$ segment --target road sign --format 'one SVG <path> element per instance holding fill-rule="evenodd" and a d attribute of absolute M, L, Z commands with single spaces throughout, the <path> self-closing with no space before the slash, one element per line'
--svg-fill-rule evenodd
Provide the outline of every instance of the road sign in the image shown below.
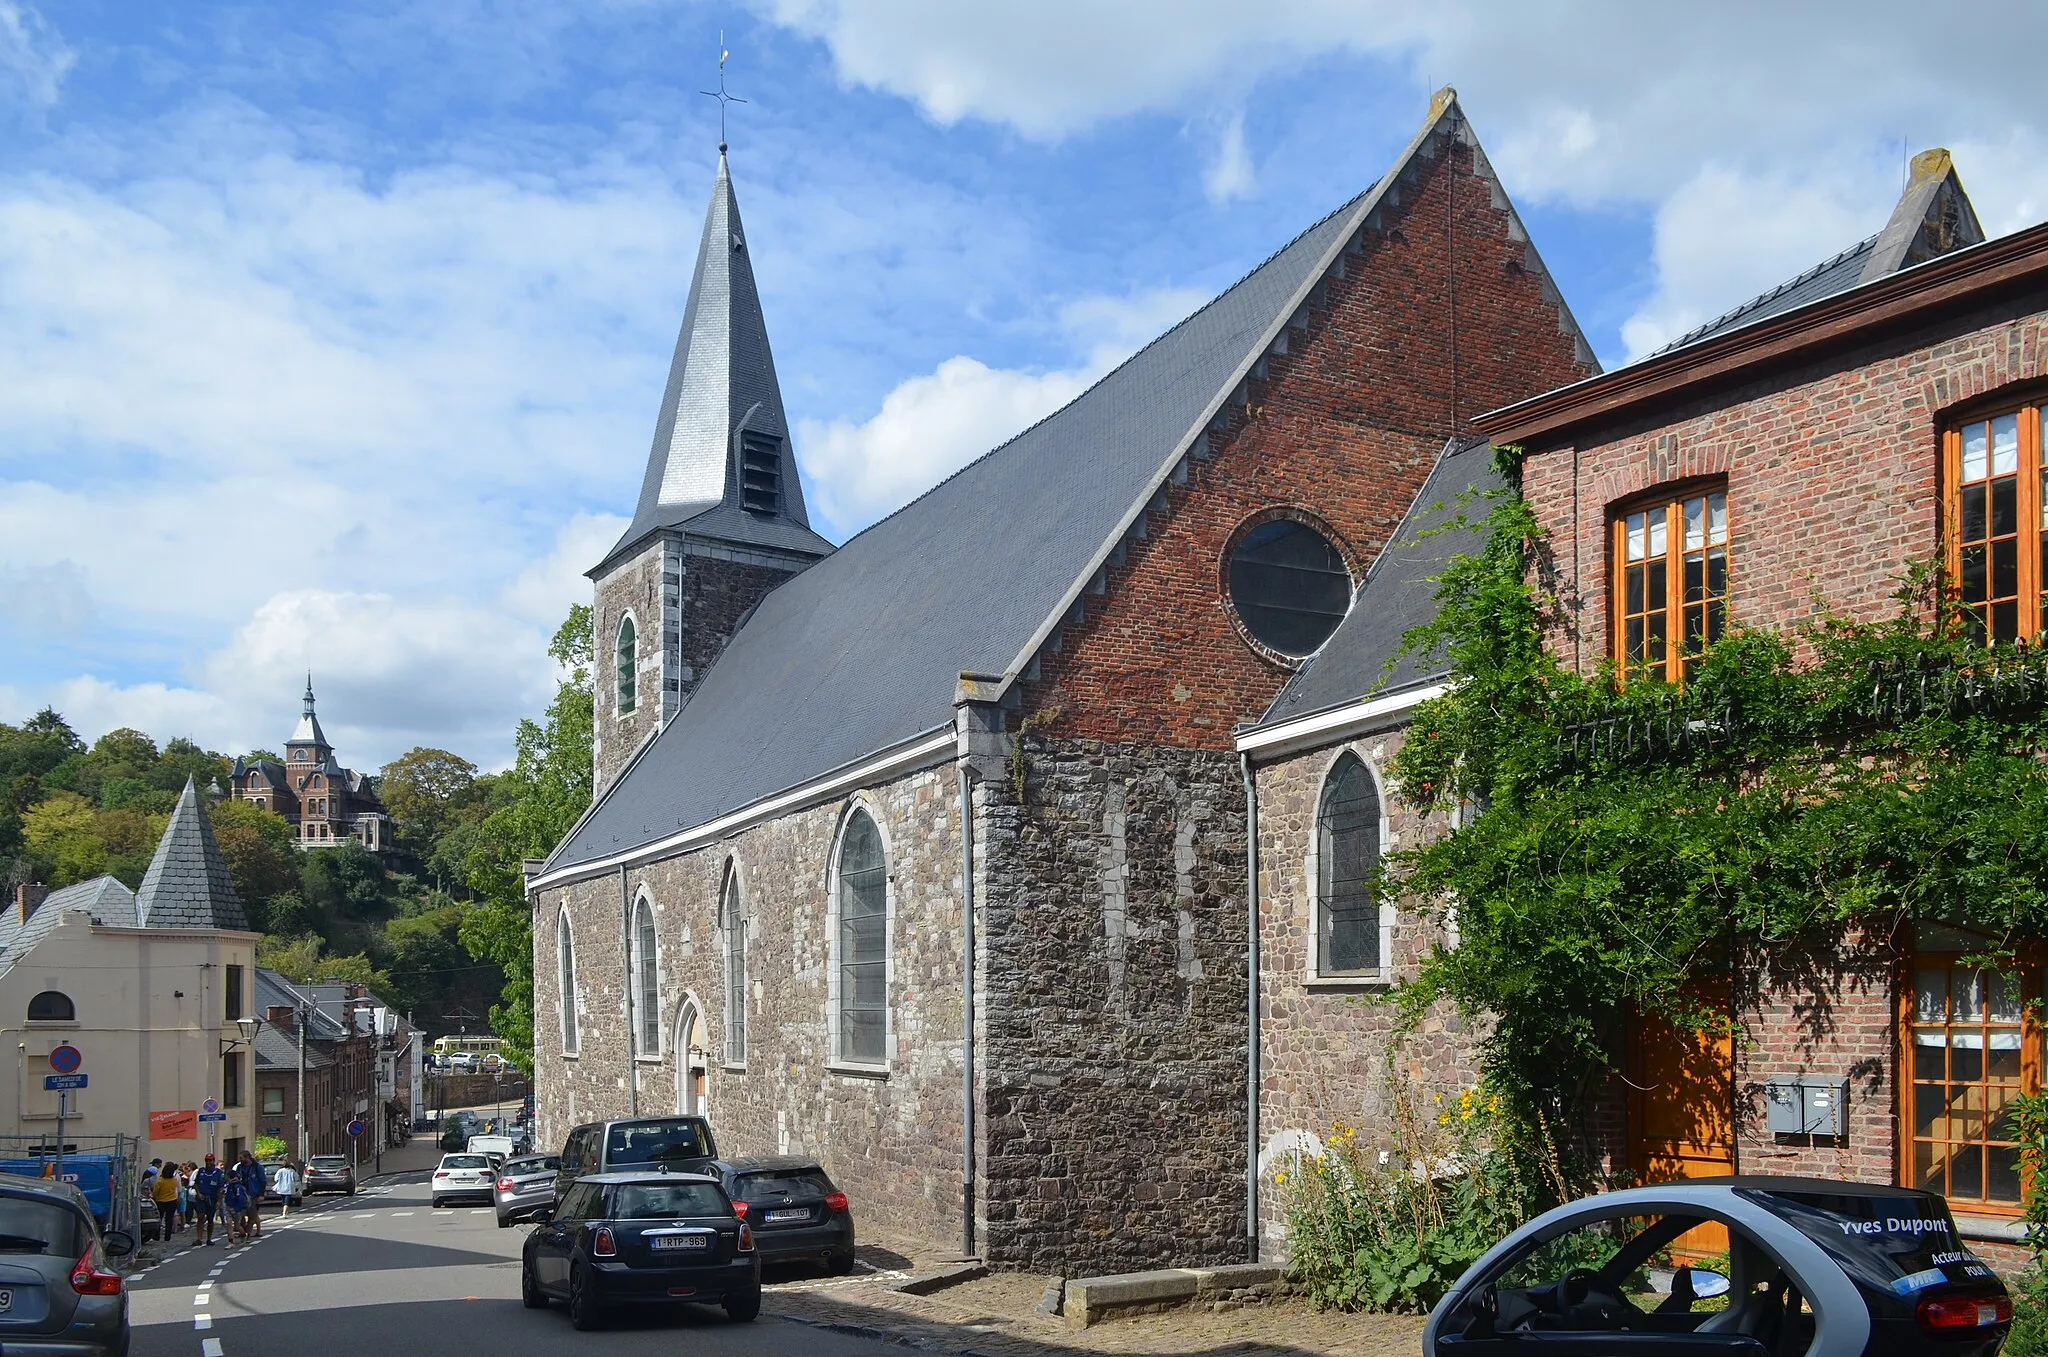
<path fill-rule="evenodd" d="M 82 1062 L 82 1055 L 76 1047 L 68 1044 L 60 1044 L 50 1051 L 49 1060 L 51 1068 L 61 1075 L 69 1075 L 80 1069 Z"/>
<path fill-rule="evenodd" d="M 87 1076 L 82 1073 L 51 1074 L 44 1077 L 44 1086 L 47 1090 L 56 1091 L 80 1089 L 87 1086 Z"/>
<path fill-rule="evenodd" d="M 362 1135 L 365 1129 L 364 1123 L 359 1119 L 354 1119 L 349 1122 L 346 1128 L 347 1134 L 354 1138 Z"/>
<path fill-rule="evenodd" d="M 220 1105 L 217 1099 L 210 1097 L 203 1100 L 200 1109 L 203 1113 L 214 1114 L 220 1112 Z"/>
<path fill-rule="evenodd" d="M 224 1122 L 227 1118 L 227 1114 L 223 1112 L 204 1113 L 199 1114 L 196 1120 L 200 1122 Z"/>

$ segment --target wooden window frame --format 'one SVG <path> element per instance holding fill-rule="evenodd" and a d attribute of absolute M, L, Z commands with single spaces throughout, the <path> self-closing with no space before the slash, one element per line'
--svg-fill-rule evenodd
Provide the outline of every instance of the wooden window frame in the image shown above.
<path fill-rule="evenodd" d="M 1985 485 L 1996 480 L 1989 424 L 2010 415 L 2018 425 L 2014 525 L 2016 542 L 2015 625 L 2012 636 L 1997 636 L 1989 625 L 1977 639 L 1988 642 L 2041 641 L 2048 630 L 2041 625 L 2043 612 L 2048 610 L 2048 569 L 2044 569 L 2041 544 L 2048 541 L 2048 520 L 2044 520 L 2042 421 L 2048 413 L 2048 396 L 2037 394 L 2028 399 L 1975 409 L 1965 417 L 1950 417 L 1941 433 L 1941 515 L 1943 554 L 1947 580 L 1958 601 L 1970 607 L 1963 595 L 1963 500 L 1967 487 L 1963 480 L 1963 450 L 1965 431 L 1983 424 L 1987 437 Z M 1992 533 L 1991 511 L 1986 506 L 1985 538 L 1972 540 L 1988 544 L 2000 539 Z M 2034 549 L 2028 550 L 2029 524 L 2037 525 Z M 1985 606 L 1996 607 L 1996 600 L 1987 598 Z M 1987 586 L 1992 567 L 1986 562 Z"/>
<path fill-rule="evenodd" d="M 1699 606 L 1712 598 L 1690 605 L 1685 598 L 1684 504 L 1689 500 L 1721 497 L 1725 528 L 1722 542 L 1705 541 L 1700 551 L 1719 545 L 1724 553 L 1723 591 L 1720 595 L 1723 636 L 1727 633 L 1732 595 L 1732 564 L 1736 525 L 1726 479 L 1714 478 L 1657 487 L 1655 491 L 1610 505 L 1607 525 L 1610 650 L 1617 672 L 1624 682 L 1639 678 L 1661 678 L 1675 685 L 1684 683 L 1690 662 L 1703 652 L 1687 648 L 1687 606 Z M 1632 515 L 1660 510 L 1665 514 L 1665 580 L 1663 614 L 1666 620 L 1666 648 L 1661 661 L 1630 662 L 1626 628 L 1631 617 L 1627 605 L 1627 522 Z"/>
<path fill-rule="evenodd" d="M 2044 969 L 2039 955 L 2022 955 L 2008 967 L 1970 965 L 1964 959 L 1972 953 L 1940 948 L 1907 949 L 1903 956 L 1897 990 L 1896 1032 L 1897 1072 L 1894 1081 L 1896 1116 L 1895 1182 L 1903 1187 L 1917 1187 L 1916 1146 L 1923 1142 L 1952 1146 L 1969 1142 L 1915 1135 L 1916 1078 L 1914 1028 L 1926 1025 L 1916 1021 L 1917 970 L 1941 967 L 1955 974 L 1997 969 L 2018 976 L 2021 994 L 2018 1093 L 2023 1096 L 2039 1092 L 2042 1086 L 2044 1032 L 2039 1001 L 2043 993 Z M 2019 1200 L 2011 1203 L 1949 1196 L 1947 1181 L 1942 1184 L 1943 1194 L 1956 1212 L 1983 1217 L 2014 1218 L 2021 1216 L 2029 1186 L 2022 1161 Z M 2013 1143 L 1993 1140 L 1987 1133 L 1977 1143 L 1985 1145 Z M 1988 1088 L 1988 1062 L 1977 1083 Z M 1988 1165 L 1980 1167 L 1980 1181 L 1988 1182 Z M 1988 1017 L 1977 1025 L 1987 1030 L 1993 1026 Z M 1941 1025 L 1952 1030 L 1957 1026 L 1952 1019 Z"/>

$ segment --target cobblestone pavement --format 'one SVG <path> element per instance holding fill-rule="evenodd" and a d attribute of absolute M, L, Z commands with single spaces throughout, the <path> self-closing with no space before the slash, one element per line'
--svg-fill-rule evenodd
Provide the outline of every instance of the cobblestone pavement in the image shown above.
<path fill-rule="evenodd" d="M 1060 1317 L 1037 1314 L 1035 1307 L 1051 1278 L 1031 1274 L 999 1273 L 921 1298 L 890 1291 L 901 1271 L 841 1279 L 793 1280 L 772 1287 L 774 1310 L 788 1317 L 845 1332 L 867 1333 L 927 1351 L 993 1357 L 1059 1357 L 1066 1354 L 1336 1354 L 1350 1357 L 1412 1357 L 1420 1351 L 1422 1317 L 1321 1314 L 1302 1302 L 1290 1300 L 1217 1312 L 1189 1309 L 1116 1320 L 1071 1334 Z"/>

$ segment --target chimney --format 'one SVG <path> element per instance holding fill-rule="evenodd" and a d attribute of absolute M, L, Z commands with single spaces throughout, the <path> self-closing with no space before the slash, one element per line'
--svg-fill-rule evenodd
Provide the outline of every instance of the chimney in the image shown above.
<path fill-rule="evenodd" d="M 25 924 L 50 893 L 50 889 L 47 885 L 23 883 L 15 887 L 15 906 L 19 924 Z"/>
<path fill-rule="evenodd" d="M 295 1007 L 288 1005 L 274 1005 L 268 1007 L 265 1012 L 266 1021 L 273 1027 L 286 1032 L 295 1032 L 296 1012 Z"/>

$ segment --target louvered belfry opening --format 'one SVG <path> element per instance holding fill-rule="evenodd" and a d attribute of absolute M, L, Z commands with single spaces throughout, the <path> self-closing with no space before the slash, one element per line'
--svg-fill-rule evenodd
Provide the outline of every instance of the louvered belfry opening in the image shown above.
<path fill-rule="evenodd" d="M 781 437 L 770 433 L 742 430 L 740 437 L 740 495 L 742 508 L 752 513 L 773 514 L 779 511 L 781 500 Z"/>

